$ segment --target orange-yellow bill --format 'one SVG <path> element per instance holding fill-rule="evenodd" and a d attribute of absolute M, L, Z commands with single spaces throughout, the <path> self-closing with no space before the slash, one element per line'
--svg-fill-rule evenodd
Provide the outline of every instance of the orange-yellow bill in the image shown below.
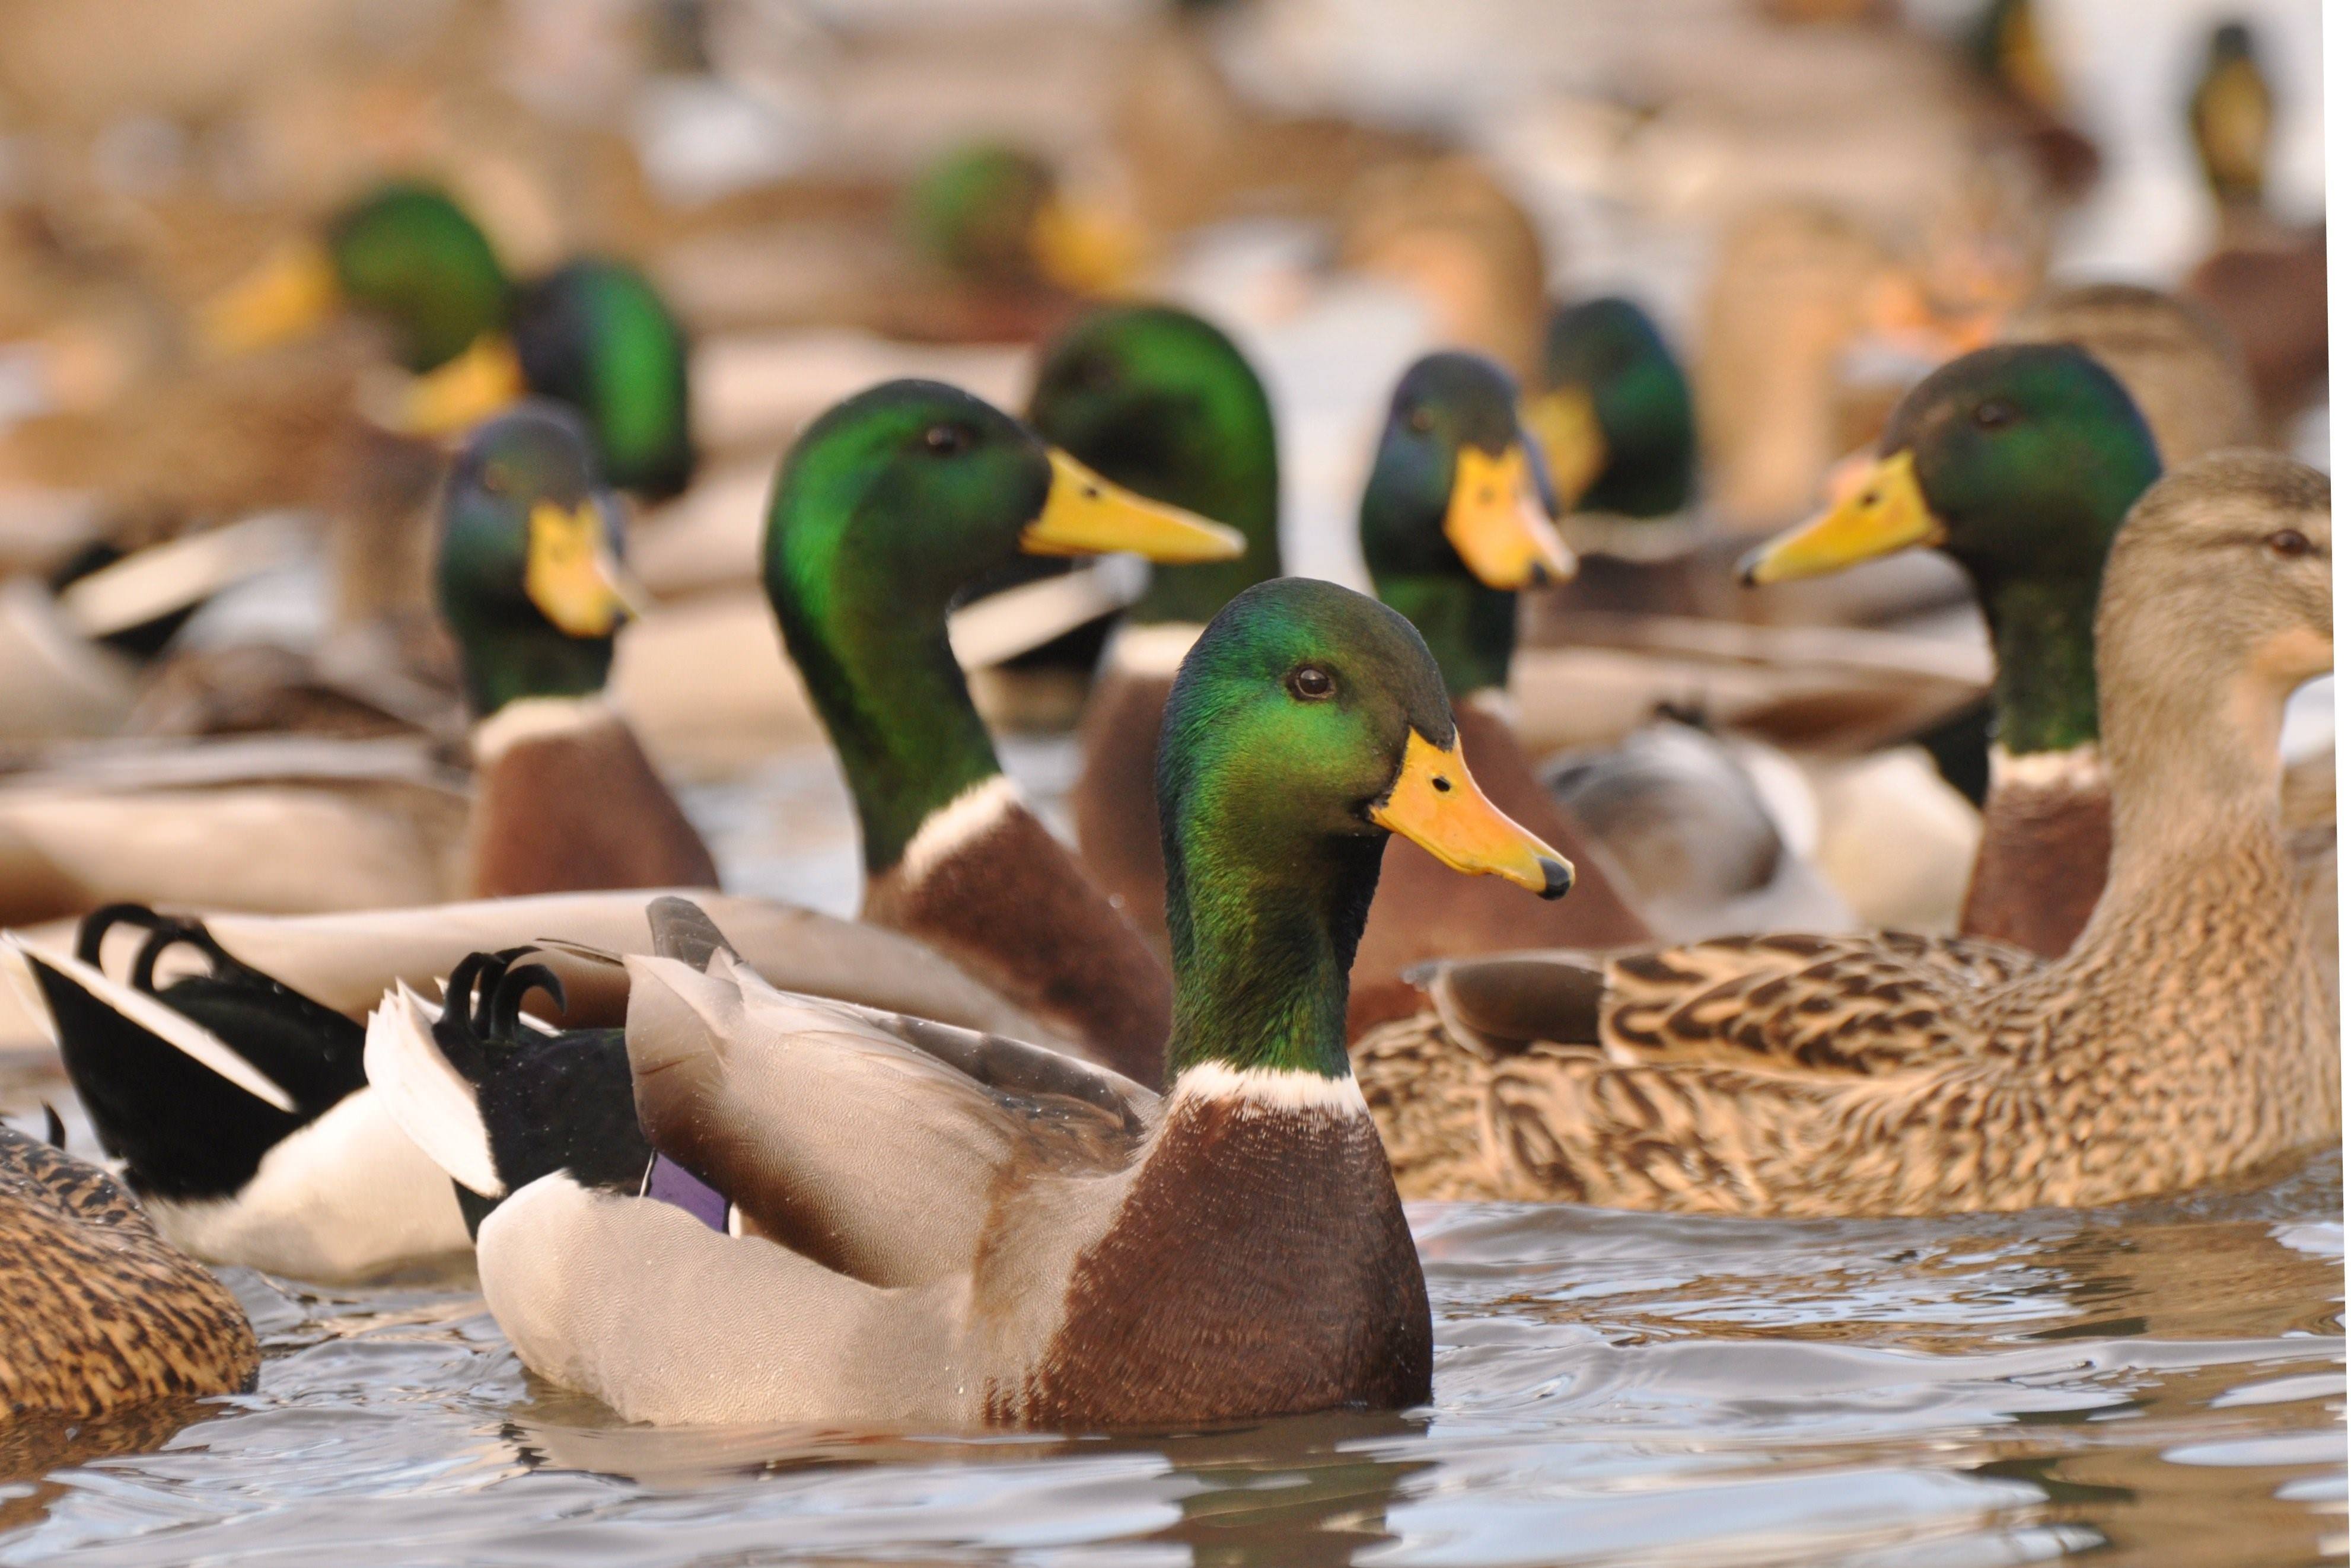
<path fill-rule="evenodd" d="M 1443 531 L 1474 575 L 1488 587 L 1507 591 L 1570 579 L 1575 571 L 1575 559 L 1552 521 L 1538 492 L 1531 462 L 1523 446 L 1514 441 L 1497 457 L 1466 444 L 1459 448 Z"/>
<path fill-rule="evenodd" d="M 1496 808 L 1478 786 L 1460 753 L 1458 738 L 1451 747 L 1440 747 L 1415 731 L 1410 734 L 1403 764 L 1387 797 L 1371 810 L 1370 820 L 1421 846 L 1447 866 L 1468 874 L 1496 874 L 1551 900 L 1562 896 L 1573 885 L 1573 867 L 1564 857 Z"/>
<path fill-rule="evenodd" d="M 1750 584 L 1762 584 L 1830 573 L 1912 547 L 1940 544 L 1946 531 L 1930 508 L 1918 484 L 1912 455 L 1907 448 L 1879 460 L 1856 480 L 1845 477 L 1846 492 L 1822 515 L 1775 538 L 1749 554 L 1741 563 L 1741 578 Z"/>
<path fill-rule="evenodd" d="M 1020 546 L 1029 554 L 1063 556 L 1126 551 L 1160 563 L 1183 564 L 1232 559 L 1244 553 L 1246 539 L 1236 530 L 1178 507 L 1150 500 L 1100 476 L 1066 453 L 1055 448 L 1049 451 L 1053 478 L 1042 510 L 1021 534 Z"/>

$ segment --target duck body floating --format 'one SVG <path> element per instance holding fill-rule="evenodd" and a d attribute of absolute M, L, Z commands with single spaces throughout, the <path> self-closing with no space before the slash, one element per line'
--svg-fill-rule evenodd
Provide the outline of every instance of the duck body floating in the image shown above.
<path fill-rule="evenodd" d="M 1343 1040 L 1349 961 L 1388 831 L 1410 835 L 1454 865 L 1556 896 L 1571 880 L 1566 863 L 1486 801 L 1463 767 L 1435 662 L 1404 619 L 1331 584 L 1288 579 L 1247 590 L 1211 622 L 1185 662 L 1169 705 L 1159 783 L 1177 990 L 1165 1096 L 1105 1070 L 1016 1042 L 773 990 L 736 961 L 718 930 L 680 900 L 653 909 L 656 958 L 632 960 L 624 1051 L 650 1146 L 720 1197 L 701 1212 L 646 1195 L 643 1173 L 531 1164 L 500 1106 L 504 1040 L 437 1026 L 420 998 L 393 994 L 370 1022 L 369 1068 L 452 1172 L 498 1202 L 478 1228 L 485 1296 L 528 1364 L 636 1418 L 663 1422 L 854 1419 L 984 1427 L 1162 1426 L 1343 1406 L 1398 1407 L 1429 1396 L 1430 1333 L 1425 1285 L 1377 1133 L 1350 1075 Z"/>
<path fill-rule="evenodd" d="M 2113 862 L 2088 926 L 2063 958 L 2044 962 L 2009 944 L 1918 936 L 1756 936 L 1593 960 L 1538 954 L 1447 966 L 1430 977 L 1437 1012 L 1362 1041 L 1356 1066 L 1411 1196 L 1569 1199 L 1618 1207 L 1749 1215 L 1915 1214 L 2114 1203 L 2245 1176 L 2339 1135 L 2340 1051 L 2281 830 L 2278 731 L 2287 694 L 2332 664 L 2331 512 L 2325 477 L 2279 455 L 2230 451 L 2199 460 L 2148 489 L 2113 543 L 2097 613 L 2098 695 L 2113 800 Z"/>

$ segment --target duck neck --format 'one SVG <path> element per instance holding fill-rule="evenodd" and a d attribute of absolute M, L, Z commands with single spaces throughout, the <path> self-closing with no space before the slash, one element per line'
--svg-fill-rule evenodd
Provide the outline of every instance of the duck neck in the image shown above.
<path fill-rule="evenodd" d="M 1377 597 L 1391 608 L 1405 615 L 1421 634 L 1437 663 L 1449 696 L 1458 700 L 1474 692 L 1506 687 L 1516 639 L 1517 595 L 1488 588 L 1465 574 L 1381 574 L 1374 579 Z"/>
<path fill-rule="evenodd" d="M 2011 579 L 1978 586 L 1994 646 L 1993 739 L 2011 756 L 2064 752 L 2097 742 L 2101 735 L 2093 634 L 2099 584 L 2095 574 L 2087 579 Z"/>
<path fill-rule="evenodd" d="M 1154 567 L 1148 589 L 1130 610 L 1127 618 L 1136 624 L 1206 623 L 1238 592 L 1281 574 L 1278 533 L 1279 482 L 1270 417 L 1253 426 L 1246 422 L 1196 462 L 1123 464 L 1112 453 L 1094 465 L 1105 476 L 1151 498 L 1180 507 L 1239 530 L 1247 543 L 1243 554 L 1230 560 L 1195 565 Z"/>
<path fill-rule="evenodd" d="M 1291 856 L 1252 853 L 1211 825 L 1171 821 L 1165 831 L 1168 873 L 1168 918 L 1176 994 L 1167 1059 L 1169 1082 L 1194 1066 L 1216 1062 L 1234 1069 L 1306 1072 L 1340 1080 L 1350 1075 L 1345 1030 L 1349 974 L 1378 875 L 1384 834 L 1322 840 Z"/>
<path fill-rule="evenodd" d="M 605 687 L 614 653 L 611 638 L 572 638 L 548 625 L 494 625 L 459 622 L 457 627 L 467 703 L 475 720 L 486 719 L 516 701 L 533 698 L 580 698 L 600 694 Z"/>
<path fill-rule="evenodd" d="M 769 592 L 787 645 L 838 756 L 858 810 L 866 870 L 876 876 L 897 865 L 910 841 L 932 815 L 1001 772 L 996 755 L 948 642 L 945 603 L 910 602 L 904 582 L 862 582 L 851 566 L 831 576 L 821 605 L 781 572 L 769 571 Z"/>
<path fill-rule="evenodd" d="M 2282 765 L 2278 747 L 2285 691 L 2260 674 L 2242 673 L 2219 680 L 2139 681 L 2107 707 L 2107 730 L 2103 742 L 2113 803 L 2115 848 L 2105 906 L 2169 904 L 2188 884 L 2210 883 L 2200 873 L 2210 867 L 2260 882 L 2285 877 L 2281 810 Z M 2178 671 L 2179 664 L 2159 662 L 2153 667 Z"/>

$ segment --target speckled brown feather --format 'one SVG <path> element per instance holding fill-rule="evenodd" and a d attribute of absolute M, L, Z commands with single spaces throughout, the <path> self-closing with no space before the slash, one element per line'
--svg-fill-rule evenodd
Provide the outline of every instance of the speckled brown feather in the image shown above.
<path fill-rule="evenodd" d="M 1210 1421 L 1356 1406 L 1384 1410 L 1426 1402 L 1430 1395 L 1431 1334 L 1425 1281 L 1377 1134 L 1366 1119 L 1287 1112 L 1233 1100 L 1179 1100 L 1106 1233 L 1076 1260 L 1061 1326 L 1021 1386 L 991 1388 L 987 1409 L 993 1425 L 1086 1428 Z M 1332 1194 L 1324 1200 L 1290 1204 L 1278 1194 Z M 984 1297 L 991 1284 L 984 1270 L 974 1289 Z"/>
<path fill-rule="evenodd" d="M 1173 685 L 1172 677 L 1122 668 L 1113 662 L 1102 670 L 1089 698 L 1081 731 L 1081 768 L 1069 797 L 1080 862 L 1087 876 L 1128 919 L 1148 946 L 1165 960 L 1170 952 L 1165 919 L 1165 875 L 1156 805 L 1155 753 L 1165 706 Z"/>
<path fill-rule="evenodd" d="M 1983 812 L 1983 831 L 1960 914 L 1959 932 L 1966 936 L 2010 943 L 2047 958 L 2060 957 L 2080 935 L 2104 888 L 2112 844 L 2111 800 L 2103 783 L 2055 783 L 2040 786 L 2001 780 L 1994 784 Z"/>
<path fill-rule="evenodd" d="M 1015 805 L 982 831 L 952 849 L 910 885 L 901 865 L 868 880 L 863 918 L 924 939 L 983 983 L 1087 1048 L 1092 1059 L 1139 1082 L 1157 1087 L 1164 1080 L 1172 986 L 1165 968 L 1079 870 L 1067 851 L 1025 808 Z"/>
<path fill-rule="evenodd" d="M 578 729 L 517 740 L 476 770 L 466 897 L 487 897 L 661 886 L 716 887 L 719 879 L 711 855 L 625 724 L 616 716 Z"/>
<path fill-rule="evenodd" d="M 152 1401 L 236 1391 L 250 1386 L 260 1363 L 257 1343 L 240 1306 L 214 1275 L 162 1240 L 127 1194 L 107 1174 L 33 1139 L 0 1127 L 0 1416 L 46 1412 L 85 1416 Z"/>
<path fill-rule="evenodd" d="M 1578 831 L 1536 776 L 1507 720 L 1473 702 L 1457 706 L 1456 720 L 1465 760 L 1480 789 L 1502 810 L 1568 857 L 1576 867 L 1577 883 L 1562 900 L 1546 903 L 1496 877 L 1466 877 L 1444 866 L 1418 846 L 1393 836 L 1384 854 L 1380 882 L 1351 976 L 1348 1034 L 1353 1039 L 1381 1022 L 1410 1016 L 1419 1009 L 1418 996 L 1402 971 L 1429 959 L 1534 947 L 1607 948 L 1649 941 L 1652 933 L 1614 888 Z"/>

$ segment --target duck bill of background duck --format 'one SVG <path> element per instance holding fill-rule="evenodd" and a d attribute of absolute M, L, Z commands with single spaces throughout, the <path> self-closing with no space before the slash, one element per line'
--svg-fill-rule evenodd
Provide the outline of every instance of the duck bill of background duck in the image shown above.
<path fill-rule="evenodd" d="M 1058 448 L 1049 450 L 1052 478 L 1042 509 L 1019 536 L 1024 552 L 1055 557 L 1131 551 L 1160 564 L 1189 564 L 1233 559 L 1243 553 L 1247 543 L 1240 532 L 1179 508 L 1153 501 L 1108 480 Z"/>
<path fill-rule="evenodd" d="M 1495 807 L 1480 789 L 1461 754 L 1458 737 L 1442 747 L 1416 731 L 1410 733 L 1399 774 L 1388 792 L 1368 813 L 1371 821 L 1416 843 L 1448 867 L 1464 874 L 1495 874 L 1551 900 L 1563 896 L 1573 883 L 1573 867 L 1562 855 Z"/>
<path fill-rule="evenodd" d="M 528 391 L 521 365 L 511 340 L 500 332 L 488 332 L 476 339 L 465 352 L 430 371 L 410 379 L 401 395 L 393 423 L 401 433 L 420 437 L 437 437 L 464 431 L 506 410 Z"/>
<path fill-rule="evenodd" d="M 332 259 L 324 247 L 308 241 L 282 247 L 245 277 L 205 303 L 199 315 L 198 330 L 202 344 L 214 354 L 233 355 L 261 350 L 305 337 L 326 324 L 341 303 L 341 290 Z"/>
<path fill-rule="evenodd" d="M 1542 457 L 1561 514 L 1572 513 L 1605 468 L 1608 459 L 1606 438 L 1590 392 L 1581 386 L 1566 385 L 1541 393 L 1524 404 L 1520 420 Z"/>
<path fill-rule="evenodd" d="M 1575 559 L 1552 521 L 1525 445 L 1514 441 L 1497 456 L 1465 443 L 1458 451 L 1442 531 L 1472 573 L 1488 588 L 1509 592 L 1569 579 L 1575 573 Z"/>
<path fill-rule="evenodd" d="M 1750 586 L 1831 573 L 1913 547 L 1931 547 L 1943 542 L 1945 528 L 1929 507 L 1918 484 L 1913 455 L 1907 448 L 1878 460 L 1853 483 L 1849 491 L 1819 517 L 1773 538 L 1745 558 L 1741 565 L 1741 577 Z"/>
<path fill-rule="evenodd" d="M 547 500 L 530 508 L 524 582 L 527 594 L 549 622 L 569 637 L 599 638 L 611 635 L 624 618 L 643 614 L 650 606 L 649 597 L 621 563 L 612 545 L 613 530 L 599 502 L 591 498 L 569 508 Z"/>

